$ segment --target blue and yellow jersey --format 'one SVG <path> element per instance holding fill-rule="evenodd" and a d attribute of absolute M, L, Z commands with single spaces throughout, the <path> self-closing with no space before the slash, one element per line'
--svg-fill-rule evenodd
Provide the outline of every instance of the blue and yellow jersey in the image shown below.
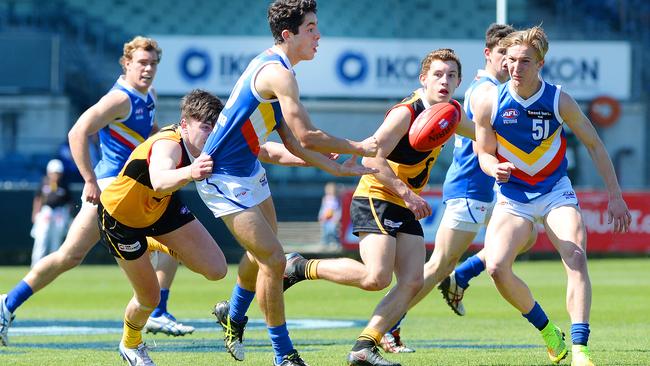
<path fill-rule="evenodd" d="M 447 172 L 443 187 L 443 202 L 455 198 L 468 198 L 486 202 L 492 202 L 494 195 L 493 187 L 495 179 L 487 175 L 482 171 L 473 148 L 473 141 L 466 137 L 456 134 L 452 162 Z M 473 115 L 470 102 L 472 94 L 476 88 L 486 82 L 495 85 L 499 85 L 499 81 L 489 74 L 484 70 L 479 70 L 476 77 L 465 93 L 464 105 L 464 109 L 469 119 L 473 119 Z"/>
<path fill-rule="evenodd" d="M 270 134 L 278 127 L 282 120 L 282 113 L 278 99 L 263 99 L 254 88 L 254 81 L 260 70 L 268 64 L 279 64 L 293 72 L 292 67 L 286 55 L 276 46 L 261 53 L 252 60 L 237 82 L 219 117 L 214 129 L 208 139 L 203 151 L 211 156 L 213 161 L 213 173 L 244 177 L 248 177 L 255 171 L 260 145 L 264 143 Z"/>
<path fill-rule="evenodd" d="M 396 146 L 386 158 L 389 165 L 397 177 L 406 184 L 413 191 L 418 194 L 422 191 L 428 182 L 431 169 L 438 157 L 443 146 L 440 146 L 430 151 L 421 152 L 414 149 L 409 144 L 408 132 L 401 138 Z M 373 175 L 363 175 L 353 195 L 354 197 L 367 197 L 376 198 L 393 203 L 402 207 L 406 207 L 404 200 L 396 195 L 387 188 Z M 407 107 L 411 113 L 410 124 L 412 124 L 416 117 L 430 105 L 420 96 L 420 91 L 417 90 L 398 104 L 391 108 L 391 110 L 398 107 Z"/>
<path fill-rule="evenodd" d="M 118 90 L 127 94 L 131 104 L 129 113 L 126 117 L 113 121 L 99 131 L 99 137 L 102 156 L 94 170 L 98 179 L 117 176 L 127 160 L 132 151 L 150 135 L 154 123 L 155 109 L 155 100 L 152 93 L 143 94 L 128 84 L 121 76 L 113 86 L 111 90 Z"/>
<path fill-rule="evenodd" d="M 512 162 L 516 167 L 507 183 L 499 183 L 500 192 L 507 197 L 520 202 L 528 202 L 551 191 L 558 180 L 566 175 L 567 161 L 565 157 L 566 147 L 566 140 L 563 128 L 563 121 L 559 113 L 560 87 L 541 80 L 541 87 L 537 93 L 525 100 L 516 94 L 508 82 L 498 87 L 497 108 L 492 120 L 492 126 L 496 134 L 497 142 L 497 157 L 500 162 Z"/>

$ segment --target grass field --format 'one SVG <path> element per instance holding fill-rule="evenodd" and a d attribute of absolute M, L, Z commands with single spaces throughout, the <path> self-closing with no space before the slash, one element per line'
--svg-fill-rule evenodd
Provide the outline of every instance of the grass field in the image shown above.
<path fill-rule="evenodd" d="M 10 335 L 11 347 L 0 348 L 0 365 L 122 365 L 117 351 L 124 308 L 132 292 L 117 266 L 82 266 L 64 275 L 51 286 L 38 293 L 20 308 Z M 465 300 L 467 316 L 459 317 L 450 312 L 437 290 L 410 312 L 403 324 L 402 334 L 407 344 L 418 351 L 412 354 L 386 356 L 405 365 L 549 365 L 541 338 L 535 329 L 500 297 L 488 277 L 483 275 L 473 281 Z M 590 347 L 597 365 L 650 365 L 650 259 L 602 259 L 589 261 L 593 288 Z M 197 326 L 197 331 L 192 335 L 180 338 L 146 335 L 144 341 L 158 345 L 150 354 L 158 365 L 272 365 L 272 352 L 258 307 L 254 305 L 250 311 L 251 325 L 246 334 L 247 361 L 237 363 L 224 351 L 220 332 L 211 323 L 211 307 L 216 301 L 228 298 L 237 271 L 232 266 L 226 279 L 213 284 L 184 268 L 180 269 L 171 293 L 170 310 L 183 322 Z M 345 365 L 345 356 L 384 292 L 370 293 L 321 281 L 298 284 L 286 294 L 287 319 L 320 319 L 349 320 L 343 328 L 290 329 L 295 346 L 310 365 Z M 536 298 L 552 320 L 568 333 L 570 322 L 564 306 L 565 274 L 559 261 L 517 262 L 515 269 L 529 284 Z M 0 291 L 7 292 L 26 272 L 28 267 L 0 267 Z M 570 365 L 570 357 L 561 364 Z"/>

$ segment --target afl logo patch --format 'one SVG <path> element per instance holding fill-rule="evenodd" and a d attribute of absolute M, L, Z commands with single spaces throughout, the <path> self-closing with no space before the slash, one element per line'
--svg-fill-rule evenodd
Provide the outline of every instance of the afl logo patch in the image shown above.
<path fill-rule="evenodd" d="M 502 113 L 503 124 L 513 124 L 517 123 L 517 118 L 519 115 L 519 111 L 515 109 L 511 108 L 506 110 Z"/>
<path fill-rule="evenodd" d="M 518 117 L 519 115 L 519 111 L 511 108 L 506 110 L 502 113 L 502 118 L 507 119 L 513 119 Z"/>

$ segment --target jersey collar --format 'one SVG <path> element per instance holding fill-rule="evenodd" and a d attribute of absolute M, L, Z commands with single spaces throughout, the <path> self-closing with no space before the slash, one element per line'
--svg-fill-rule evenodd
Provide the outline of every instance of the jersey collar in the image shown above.
<path fill-rule="evenodd" d="M 276 45 L 275 45 L 271 47 L 272 52 L 273 52 L 280 56 L 283 61 L 284 65 L 295 75 L 296 74 L 294 69 L 287 56 L 281 48 Z"/>
<path fill-rule="evenodd" d="M 541 86 L 537 92 L 533 95 L 527 99 L 524 99 L 516 93 L 510 82 L 508 82 L 508 89 L 511 96 L 516 101 L 525 108 L 527 108 L 541 98 L 541 97 L 544 92 L 546 84 L 540 75 L 539 79 L 541 82 Z"/>
<path fill-rule="evenodd" d="M 146 102 L 148 98 L 148 93 L 144 94 L 139 91 L 133 87 L 125 80 L 124 75 L 122 75 L 117 79 L 117 83 L 121 86 L 140 98 L 141 99 L 146 103 Z"/>
<path fill-rule="evenodd" d="M 501 84 L 497 79 L 485 70 L 483 69 L 479 69 L 478 71 L 477 69 L 476 79 L 482 78 L 486 78 L 491 80 L 495 85 L 497 85 Z"/>
<path fill-rule="evenodd" d="M 432 105 L 426 100 L 424 91 L 422 88 L 418 88 L 416 92 L 417 92 L 419 97 L 422 102 L 425 109 L 430 107 Z"/>

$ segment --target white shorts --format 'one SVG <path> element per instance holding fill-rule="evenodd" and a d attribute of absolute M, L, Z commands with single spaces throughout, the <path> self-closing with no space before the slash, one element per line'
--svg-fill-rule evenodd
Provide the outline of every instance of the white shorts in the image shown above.
<path fill-rule="evenodd" d="M 100 189 L 100 191 L 102 191 L 112 183 L 117 177 L 105 177 L 107 178 L 102 178 L 97 180 L 97 183 Z M 82 208 L 85 207 L 90 207 L 97 208 L 97 204 L 95 204 L 85 200 L 85 198 L 83 195 L 83 189 L 82 192 L 81 200 L 82 204 Z"/>
<path fill-rule="evenodd" d="M 265 169 L 258 163 L 256 170 L 250 177 L 238 177 L 229 175 L 215 174 L 204 180 L 196 182 L 197 191 L 205 204 L 211 210 L 215 217 L 220 217 L 241 211 L 258 205 L 271 196 L 266 175 Z"/>
<path fill-rule="evenodd" d="M 462 231 L 478 233 L 481 227 L 487 224 L 495 202 L 487 202 L 466 198 L 454 198 L 446 201 L 443 216 L 440 225 L 444 226 L 448 228 Z"/>
<path fill-rule="evenodd" d="M 528 203 L 519 202 L 508 198 L 497 192 L 497 202 L 494 209 L 494 212 L 502 211 L 507 212 L 513 215 L 518 216 L 533 222 L 542 222 L 543 218 L 552 210 L 559 207 L 573 205 L 578 207 L 578 201 L 574 190 L 568 177 L 566 175 L 558 181 L 550 192 L 536 198 Z"/>

